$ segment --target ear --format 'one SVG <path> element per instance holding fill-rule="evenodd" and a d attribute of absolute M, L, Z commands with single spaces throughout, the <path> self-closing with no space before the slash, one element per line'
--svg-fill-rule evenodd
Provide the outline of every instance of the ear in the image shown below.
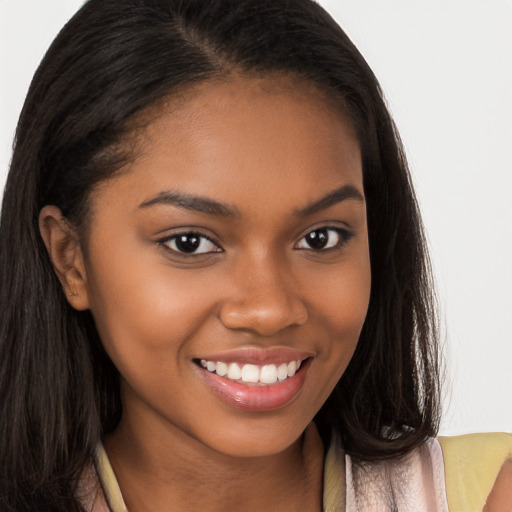
<path fill-rule="evenodd" d="M 89 309 L 89 302 L 87 284 L 87 278 L 82 249 L 78 235 L 73 227 L 63 215 L 59 208 L 49 204 L 41 210 L 39 217 L 39 228 L 56 273 L 62 285 L 66 298 L 72 307 L 78 310 L 84 310 Z"/>

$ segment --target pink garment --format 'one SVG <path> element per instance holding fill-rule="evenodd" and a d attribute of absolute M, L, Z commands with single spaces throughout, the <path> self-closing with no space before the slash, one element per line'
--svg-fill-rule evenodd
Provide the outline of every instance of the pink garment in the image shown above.
<path fill-rule="evenodd" d="M 100 478 L 93 464 L 90 464 L 82 475 L 80 481 L 77 491 L 77 497 L 81 502 L 87 512 L 111 512 L 111 511 L 106 502 L 104 495 Z"/>
<path fill-rule="evenodd" d="M 404 459 L 354 466 L 350 458 L 346 455 L 346 512 L 389 512 L 393 511 L 408 512 L 449 512 L 446 494 L 443 456 L 439 442 L 434 439 L 429 439 L 424 445 L 417 449 Z"/>

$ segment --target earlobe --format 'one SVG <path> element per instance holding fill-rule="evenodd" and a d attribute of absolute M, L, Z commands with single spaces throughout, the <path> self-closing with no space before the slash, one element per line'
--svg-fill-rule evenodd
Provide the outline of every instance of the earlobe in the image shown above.
<path fill-rule="evenodd" d="M 87 278 L 82 249 L 79 237 L 72 225 L 68 222 L 58 207 L 51 205 L 47 205 L 41 211 L 39 217 L 39 229 L 55 271 L 62 285 L 66 298 L 72 307 L 78 310 L 84 310 L 89 309 L 89 304 L 87 284 Z"/>

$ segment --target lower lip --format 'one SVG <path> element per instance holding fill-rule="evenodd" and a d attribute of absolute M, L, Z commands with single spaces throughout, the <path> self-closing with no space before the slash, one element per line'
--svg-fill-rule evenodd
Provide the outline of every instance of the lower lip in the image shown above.
<path fill-rule="evenodd" d="M 292 402 L 299 394 L 302 389 L 310 364 L 309 359 L 303 362 L 299 370 L 294 376 L 290 377 L 283 381 L 268 385 L 243 384 L 220 376 L 203 368 L 199 368 L 202 376 L 206 383 L 215 394 L 223 401 L 231 406 L 248 411 L 267 411 L 280 408 Z"/>

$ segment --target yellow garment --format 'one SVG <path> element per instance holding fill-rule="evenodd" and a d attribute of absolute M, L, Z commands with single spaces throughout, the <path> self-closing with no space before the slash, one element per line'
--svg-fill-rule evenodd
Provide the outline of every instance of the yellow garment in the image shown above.
<path fill-rule="evenodd" d="M 346 512 L 346 478 L 345 455 L 342 448 L 340 440 L 337 436 L 333 436 L 331 443 L 324 462 L 324 480 L 323 503 L 323 512 Z"/>
<path fill-rule="evenodd" d="M 108 509 L 105 503 L 98 502 L 97 508 L 93 508 L 91 512 L 121 512 L 128 512 L 125 504 L 116 478 L 105 450 L 101 442 L 97 447 L 96 451 L 95 462 L 96 470 L 98 473 L 104 495 L 104 497 L 108 503 Z"/>
<path fill-rule="evenodd" d="M 445 466 L 446 490 L 450 512 L 481 512 L 498 474 L 503 464 L 507 458 L 512 458 L 512 434 L 502 433 L 490 433 L 488 434 L 471 434 L 460 436 L 438 438 L 442 448 Z"/>

